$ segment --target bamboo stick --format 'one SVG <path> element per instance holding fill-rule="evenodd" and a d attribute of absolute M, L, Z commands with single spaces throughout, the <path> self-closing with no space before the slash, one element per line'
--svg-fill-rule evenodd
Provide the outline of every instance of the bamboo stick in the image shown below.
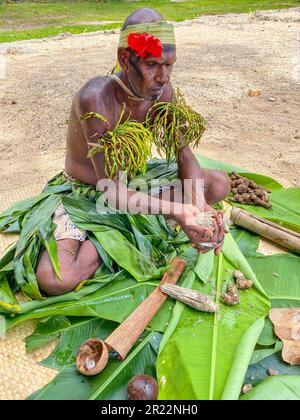
<path fill-rule="evenodd" d="M 237 208 L 233 208 L 231 212 L 230 218 L 233 223 L 237 225 L 241 226 L 270 240 L 295 252 L 300 253 L 300 234 L 262 218 L 253 215 L 249 213 L 244 210 Z"/>

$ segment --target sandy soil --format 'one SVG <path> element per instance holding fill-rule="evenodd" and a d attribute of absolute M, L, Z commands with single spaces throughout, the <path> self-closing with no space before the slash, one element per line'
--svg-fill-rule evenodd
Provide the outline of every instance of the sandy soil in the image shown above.
<path fill-rule="evenodd" d="M 273 176 L 287 186 L 300 185 L 300 25 L 300 8 L 283 11 L 261 12 L 254 14 L 207 16 L 177 26 L 178 60 L 174 74 L 174 81 L 181 89 L 190 104 L 203 114 L 208 120 L 208 129 L 204 136 L 200 151 L 207 156 Z M 118 35 L 106 32 L 73 36 L 64 35 L 44 40 L 6 44 L 0 44 L 0 191 L 34 183 L 42 183 L 64 167 L 66 121 L 69 113 L 72 97 L 85 81 L 96 75 L 106 74 L 112 67 L 115 59 Z M 252 97 L 248 95 L 248 90 L 261 91 L 261 96 Z M 3 68 L 6 62 L 6 74 Z"/>

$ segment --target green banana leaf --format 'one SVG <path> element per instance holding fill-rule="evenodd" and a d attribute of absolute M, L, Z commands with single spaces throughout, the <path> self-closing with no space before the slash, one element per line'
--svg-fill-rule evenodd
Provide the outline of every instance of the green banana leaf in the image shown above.
<path fill-rule="evenodd" d="M 17 300 L 11 290 L 9 284 L 7 277 L 7 276 L 4 272 L 0 272 L 0 313 L 2 312 L 17 313 L 20 311 L 20 307 Z"/>
<path fill-rule="evenodd" d="M 97 240 L 97 239 L 94 234 L 90 232 L 88 235 L 89 240 L 92 241 L 92 242 L 97 250 L 106 268 L 112 273 L 116 272 L 115 271 L 113 264 L 114 262 L 112 258 L 110 256 L 104 249 Z"/>
<path fill-rule="evenodd" d="M 257 385 L 254 389 L 239 399 L 243 400 L 270 400 L 274 401 L 287 400 L 300 400 L 300 376 L 280 376 L 276 377 L 271 377 L 265 380 L 261 383 Z"/>
<path fill-rule="evenodd" d="M 229 173 L 233 172 L 234 171 L 240 173 L 250 173 L 252 172 L 247 170 L 247 169 L 235 166 L 221 161 L 212 159 L 201 155 L 199 153 L 195 153 L 195 155 L 199 163 L 201 168 L 209 169 L 213 170 L 222 171 Z"/>
<path fill-rule="evenodd" d="M 230 235 L 228 235 L 225 241 L 222 254 L 215 261 L 214 279 L 204 286 L 196 280 L 187 281 L 193 288 L 211 295 L 216 294 L 216 301 L 219 302 L 221 293 L 230 279 L 232 271 L 239 269 L 249 278 L 255 282 L 255 288 L 241 294 L 241 304 L 235 307 L 229 307 L 221 304 L 220 313 L 215 315 L 200 313 L 188 307 L 182 309 L 182 305 L 176 303 L 171 322 L 166 332 L 158 360 L 158 373 L 160 390 L 159 399 L 238 399 L 244 378 L 256 344 L 264 325 L 264 319 L 269 311 L 269 302 L 255 275 Z"/>
<path fill-rule="evenodd" d="M 300 233 L 300 216 L 299 212 L 300 204 L 300 188 L 289 188 L 287 189 L 280 189 L 273 191 L 270 197 L 270 201 L 272 205 L 272 209 L 270 210 L 257 206 L 252 206 L 239 204 L 235 203 L 231 203 L 233 206 L 245 209 L 248 212 L 283 226 L 296 232 Z"/>
<path fill-rule="evenodd" d="M 124 361 L 120 361 L 115 358 L 111 357 L 107 366 L 101 373 L 93 377 L 86 377 L 79 374 L 74 367 L 63 368 L 53 381 L 45 387 L 28 398 L 30 400 L 127 400 L 126 390 L 127 384 L 135 375 L 146 374 L 156 377 L 155 368 L 157 356 L 157 349 L 161 337 L 160 333 L 146 332 L 136 344 Z M 103 339 L 110 332 L 105 322 L 97 337 Z M 71 352 L 75 354 L 79 348 L 71 347 Z"/>
<path fill-rule="evenodd" d="M 105 320 L 80 318 L 79 320 L 73 321 L 71 325 L 66 327 L 62 333 L 61 337 L 58 344 L 55 349 L 41 364 L 46 367 L 60 370 L 66 367 L 71 367 L 75 365 L 77 354 L 81 345 L 87 340 L 92 337 L 98 337 L 104 340 L 119 324 Z"/>
<path fill-rule="evenodd" d="M 238 172 L 239 174 L 248 178 L 265 187 L 271 191 L 270 197 L 270 201 L 272 205 L 272 209 L 268 210 L 261 207 L 245 205 L 230 202 L 233 206 L 242 208 L 251 213 L 286 227 L 297 232 L 300 232 L 300 188 L 291 188 L 285 189 L 282 185 L 272 178 L 262 175 L 253 173 L 240 168 L 200 156 L 196 154 L 196 156 L 201 166 L 204 168 L 224 171 L 230 173 L 234 171 Z"/>
<path fill-rule="evenodd" d="M 199 163 L 202 168 L 226 172 L 230 173 L 234 171 L 238 173 L 242 176 L 244 176 L 269 189 L 273 191 L 283 189 L 282 185 L 271 177 L 255 173 L 251 171 L 247 170 L 244 168 L 237 167 L 223 162 L 214 160 L 200 155 L 199 154 L 195 154 Z"/>
<path fill-rule="evenodd" d="M 22 291 L 27 297 L 39 300 L 41 300 L 42 296 L 39 289 L 35 271 L 36 266 L 37 262 L 40 252 L 40 240 L 36 232 L 30 239 L 26 247 L 22 253 L 15 257 L 13 263 L 15 280 L 17 284 Z"/>
<path fill-rule="evenodd" d="M 299 280 L 300 264 L 300 257 L 289 254 L 276 254 L 278 255 L 266 256 L 260 256 L 248 258 L 249 263 L 256 274 L 260 283 L 272 301 L 272 306 L 276 305 L 277 301 L 285 300 L 298 301 L 300 304 L 300 284 Z"/>
<path fill-rule="evenodd" d="M 36 208 L 35 207 L 27 213 L 22 224 L 22 229 L 19 240 L 17 246 L 16 253 L 16 257 L 23 253 L 26 246 L 32 237 L 37 233 L 40 228 L 46 224 L 51 217 L 55 210 L 61 202 L 61 196 L 57 194 L 53 194 L 48 197 Z"/>
<path fill-rule="evenodd" d="M 257 344 L 261 346 L 270 346 L 274 345 L 277 341 L 277 338 L 274 332 L 274 327 L 270 319 L 268 318 L 266 318 L 265 323 L 265 325 Z"/>
<path fill-rule="evenodd" d="M 54 236 L 54 233 L 56 226 L 50 218 L 43 226 L 39 227 L 38 234 L 42 243 L 48 254 L 54 273 L 59 280 L 62 281 L 60 270 L 60 266 L 58 257 L 57 242 Z"/>
<path fill-rule="evenodd" d="M 72 327 L 72 324 L 68 318 L 64 316 L 58 315 L 56 316 L 52 316 L 43 320 L 38 322 L 33 333 L 25 338 L 26 351 L 29 352 L 43 346 L 56 339 L 61 335 L 61 333 Z M 86 322 L 90 320 L 89 318 L 82 318 Z"/>
<path fill-rule="evenodd" d="M 9 329 L 27 320 L 46 318 L 56 314 L 56 309 L 62 310 L 77 304 L 80 308 L 80 303 L 81 299 L 86 298 L 93 294 L 109 283 L 115 281 L 117 284 L 117 281 L 128 280 L 128 273 L 121 271 L 114 274 L 101 273 L 96 277 L 86 282 L 87 285 L 76 290 L 63 295 L 48 297 L 47 299 L 41 300 L 26 301 L 20 304 L 20 312 L 12 317 L 6 317 L 6 328 Z"/>
<path fill-rule="evenodd" d="M 201 258 L 199 258 L 195 267 L 194 270 L 195 273 L 201 281 L 205 284 L 206 284 L 212 279 L 214 271 L 214 260 L 215 260 L 213 251 L 205 254 L 201 255 Z"/>
<path fill-rule="evenodd" d="M 7 251 L 6 251 L 0 261 L 0 272 L 14 271 L 13 270 L 13 260 L 14 258 L 17 245 L 16 243 L 11 246 L 10 245 Z"/>
<path fill-rule="evenodd" d="M 137 248 L 129 242 L 119 230 L 104 226 L 99 226 L 97 232 L 94 232 L 94 234 L 101 245 L 114 261 L 121 267 L 131 274 L 136 281 L 141 282 L 160 278 L 165 270 L 165 267 L 158 268 Z"/>
<path fill-rule="evenodd" d="M 43 236 L 43 231 L 51 219 L 52 214 L 59 204 L 61 199 L 61 196 L 57 194 L 53 194 L 42 200 L 39 206 L 33 208 L 27 212 L 22 222 L 22 229 L 19 240 L 18 240 L 14 257 L 13 265 L 16 282 L 25 295 L 30 298 L 39 299 L 43 299 L 39 289 L 35 273 L 35 269 L 40 252 L 40 248 L 41 244 L 38 236 L 39 234 Z M 54 266 L 57 262 L 57 257 L 53 253 L 55 246 L 52 240 L 50 249 Z M 49 239 L 44 239 L 44 244 L 50 244 Z"/>
<path fill-rule="evenodd" d="M 44 190 L 39 196 L 31 198 L 18 202 L 14 205 L 5 211 L 0 214 L 0 232 L 7 232 L 9 227 L 13 225 L 18 227 L 12 231 L 15 232 L 19 232 L 20 228 L 20 223 L 29 210 L 33 208 L 38 204 L 42 202 L 52 194 L 66 193 L 67 191 L 71 191 L 71 187 L 70 184 L 66 184 L 62 185 L 52 186 L 47 186 Z"/>
<path fill-rule="evenodd" d="M 244 380 L 244 384 L 251 384 L 254 386 L 260 383 L 268 377 L 268 373 L 267 372 L 269 368 L 270 368 L 279 373 L 279 375 L 300 376 L 300 366 L 292 366 L 286 363 L 282 359 L 281 352 L 277 352 L 268 357 L 265 358 L 256 363 L 249 366 L 246 374 Z"/>
<path fill-rule="evenodd" d="M 258 363 L 268 357 L 274 354 L 279 352 L 283 349 L 283 345 L 281 341 L 278 340 L 276 343 L 274 348 L 267 349 L 263 349 L 254 351 L 250 364 L 251 365 Z"/>
<path fill-rule="evenodd" d="M 251 257 L 256 256 L 257 250 L 259 246 L 260 238 L 259 236 L 248 231 L 242 228 L 236 227 L 238 226 L 234 226 L 230 228 L 230 232 L 242 253 L 247 258 Z"/>
<path fill-rule="evenodd" d="M 12 318 L 6 320 L 7 325 L 7 329 L 11 328 L 27 320 L 46 318 L 53 315 L 102 318 L 110 321 L 121 322 L 154 290 L 158 283 L 156 282 L 138 283 L 129 276 L 121 282 L 115 274 L 115 280 L 112 280 L 113 275 L 105 275 L 102 283 L 83 287 L 77 292 L 73 292 L 66 295 L 53 298 L 49 298 L 45 301 L 37 302 L 39 301 L 27 302 L 21 305 L 21 310 L 19 314 Z M 168 323 L 173 309 L 173 305 L 172 301 L 167 300 L 153 319 L 150 325 L 153 330 L 164 332 Z M 96 291 L 86 294 L 84 289 L 96 286 Z"/>

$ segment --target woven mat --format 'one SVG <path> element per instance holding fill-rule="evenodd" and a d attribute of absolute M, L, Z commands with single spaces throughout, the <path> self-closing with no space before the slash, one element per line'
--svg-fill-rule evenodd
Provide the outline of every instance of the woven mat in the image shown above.
<path fill-rule="evenodd" d="M 52 343 L 42 348 L 32 352 L 26 353 L 24 342 L 24 338 L 32 333 L 35 325 L 35 321 L 28 321 L 16 327 L 9 331 L 4 339 L 0 339 L 0 400 L 13 400 L 24 399 L 29 395 L 44 386 L 56 376 L 57 371 L 40 366 L 38 362 L 46 358 L 54 349 L 56 343 Z M 0 212 L 9 207 L 16 202 L 39 194 L 44 185 L 33 185 L 8 192 L 0 193 Z M 279 248 L 270 242 L 262 240 L 260 244 L 259 251 L 267 255 L 283 252 L 283 249 Z M 19 237 L 16 235 L 0 235 L 0 255 Z"/>
<path fill-rule="evenodd" d="M 24 339 L 33 332 L 35 325 L 35 321 L 28 321 L 14 328 L 7 333 L 5 338 L 0 340 L 0 400 L 17 400 L 24 399 L 29 395 L 44 386 L 56 376 L 57 371 L 40 366 L 38 362 L 45 359 L 53 350 L 56 344 L 55 342 L 29 353 L 26 353 Z M 13 190 L 8 192 L 0 193 L 0 212 L 6 209 L 16 202 L 39 194 L 44 185 L 35 185 L 33 186 L 27 186 L 21 189 Z M 18 239 L 18 235 L 0 235 L 0 256 L 11 243 Z"/>

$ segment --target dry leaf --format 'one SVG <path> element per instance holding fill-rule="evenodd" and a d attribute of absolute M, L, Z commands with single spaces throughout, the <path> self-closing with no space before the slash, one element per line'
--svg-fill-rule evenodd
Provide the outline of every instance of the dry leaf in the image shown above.
<path fill-rule="evenodd" d="M 300 365 L 300 307 L 295 309 L 275 309 L 271 310 L 269 316 L 271 320 L 274 325 L 275 332 L 278 337 L 283 341 L 283 349 L 282 356 L 284 361 L 292 365 Z"/>
<path fill-rule="evenodd" d="M 248 96 L 252 97 L 256 97 L 261 95 L 262 92 L 259 90 L 249 90 L 248 92 Z"/>

